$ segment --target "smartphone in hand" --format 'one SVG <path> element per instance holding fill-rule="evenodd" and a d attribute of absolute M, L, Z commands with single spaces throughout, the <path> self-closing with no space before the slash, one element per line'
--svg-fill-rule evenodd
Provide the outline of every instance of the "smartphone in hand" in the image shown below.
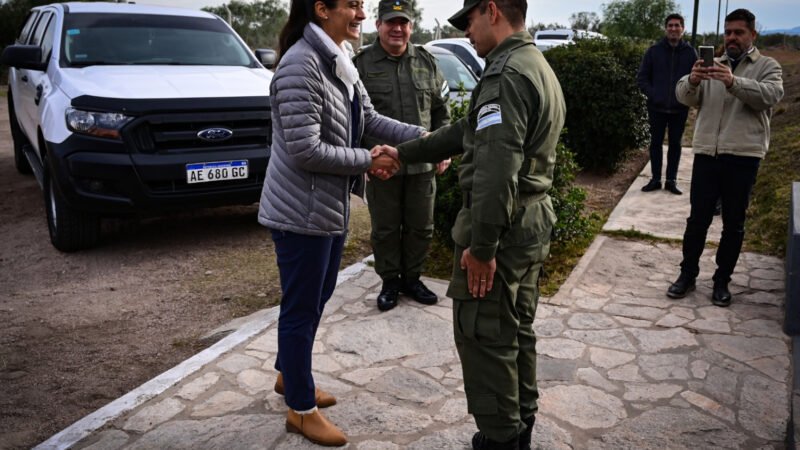
<path fill-rule="evenodd" d="M 710 67 L 714 65 L 714 46 L 699 46 L 700 54 L 701 57 L 703 61 L 702 67 Z"/>

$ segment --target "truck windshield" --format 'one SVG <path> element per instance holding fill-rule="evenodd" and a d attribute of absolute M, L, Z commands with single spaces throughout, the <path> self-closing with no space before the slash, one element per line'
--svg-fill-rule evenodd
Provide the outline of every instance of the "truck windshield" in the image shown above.
<path fill-rule="evenodd" d="M 61 61 L 63 67 L 84 67 L 92 65 L 215 65 L 257 67 L 257 64 L 234 34 L 221 20 L 209 18 L 135 14 L 89 13 L 75 13 L 66 15 L 63 28 Z"/>

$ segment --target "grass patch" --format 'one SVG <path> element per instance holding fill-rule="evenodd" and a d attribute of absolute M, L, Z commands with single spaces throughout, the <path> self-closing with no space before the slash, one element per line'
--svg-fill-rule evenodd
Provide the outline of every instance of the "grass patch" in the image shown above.
<path fill-rule="evenodd" d="M 681 245 L 683 239 L 675 239 L 659 237 L 633 229 L 627 230 L 616 230 L 604 231 L 603 234 L 612 237 L 623 240 L 630 240 L 641 241 L 653 244 L 662 243 L 672 245 Z M 714 244 L 710 242 L 706 244 Z"/>
<path fill-rule="evenodd" d="M 355 263 L 359 262 L 372 253 L 372 249 L 370 241 L 371 225 L 369 210 L 358 197 L 351 197 L 351 212 L 348 235 L 343 252 L 341 267 L 343 269 Z"/>

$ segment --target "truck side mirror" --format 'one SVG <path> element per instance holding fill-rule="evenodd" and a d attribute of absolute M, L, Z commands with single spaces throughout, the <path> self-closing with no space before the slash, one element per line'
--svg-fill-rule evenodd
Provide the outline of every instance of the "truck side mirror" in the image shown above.
<path fill-rule="evenodd" d="M 277 59 L 277 55 L 276 51 L 272 49 L 267 48 L 265 49 L 256 49 L 255 52 L 256 56 L 260 63 L 270 70 L 274 69 Z"/>
<path fill-rule="evenodd" d="M 27 69 L 41 71 L 45 71 L 47 67 L 47 63 L 42 63 L 42 51 L 39 46 L 29 45 L 12 45 L 5 48 L 0 59 L 0 64 L 20 69 Z"/>

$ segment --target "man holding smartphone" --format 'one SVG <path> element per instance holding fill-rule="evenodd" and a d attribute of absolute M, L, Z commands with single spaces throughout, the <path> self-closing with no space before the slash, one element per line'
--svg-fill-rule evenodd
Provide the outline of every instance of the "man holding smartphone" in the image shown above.
<path fill-rule="evenodd" d="M 663 151 L 662 146 L 665 134 L 668 128 L 668 147 L 665 189 L 676 195 L 682 194 L 677 185 L 676 179 L 681 153 L 681 140 L 688 115 L 688 108 L 675 98 L 675 87 L 679 79 L 690 72 L 694 63 L 697 59 L 697 55 L 693 48 L 682 39 L 684 31 L 684 18 L 678 14 L 670 14 L 665 21 L 665 37 L 648 49 L 643 58 L 637 77 L 638 85 L 647 98 L 650 128 L 650 153 L 652 177 L 649 183 L 643 187 L 641 191 L 648 192 L 661 189 Z"/>
<path fill-rule="evenodd" d="M 725 54 L 716 60 L 712 67 L 704 67 L 704 60 L 697 60 L 690 74 L 682 78 L 677 85 L 677 97 L 683 104 L 699 108 L 693 141 L 694 160 L 690 196 L 691 209 L 683 240 L 683 259 L 679 278 L 669 287 L 667 295 L 672 298 L 682 298 L 695 289 L 695 280 L 699 273 L 699 260 L 704 249 L 707 231 L 712 220 L 717 199 L 721 197 L 723 230 L 716 256 L 717 269 L 713 277 L 712 304 L 723 307 L 730 306 L 731 296 L 728 286 L 743 243 L 745 215 L 760 163 L 769 148 L 771 111 L 784 95 L 781 66 L 772 58 L 762 55 L 753 44 L 757 34 L 755 30 L 755 16 L 747 9 L 737 9 L 725 17 Z"/>

